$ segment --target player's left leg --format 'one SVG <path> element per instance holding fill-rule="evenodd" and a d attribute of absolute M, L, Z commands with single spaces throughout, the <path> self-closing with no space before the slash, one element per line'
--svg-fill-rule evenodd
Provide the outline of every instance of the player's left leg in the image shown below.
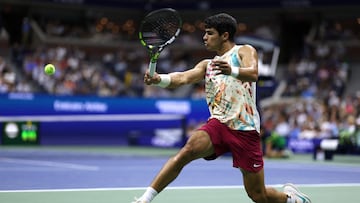
<path fill-rule="evenodd" d="M 286 194 L 275 189 L 270 187 L 265 187 L 264 180 L 264 169 L 259 170 L 261 171 L 255 172 L 251 172 L 243 170 L 241 170 L 241 171 L 243 175 L 244 186 L 247 193 L 250 199 L 256 203 L 286 203 L 288 198 Z"/>
<path fill-rule="evenodd" d="M 311 201 L 309 197 L 305 194 L 300 191 L 296 186 L 290 183 L 286 183 L 283 188 L 285 193 L 287 194 L 290 200 L 288 201 L 291 203 L 311 203 Z"/>

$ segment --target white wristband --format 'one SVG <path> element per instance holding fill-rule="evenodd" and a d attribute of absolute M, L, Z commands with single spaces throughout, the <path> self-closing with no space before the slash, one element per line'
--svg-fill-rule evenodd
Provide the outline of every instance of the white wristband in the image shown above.
<path fill-rule="evenodd" d="M 239 68 L 241 67 L 232 66 L 231 69 L 231 76 L 235 77 L 236 79 L 238 77 L 239 73 Z"/>
<path fill-rule="evenodd" d="M 159 74 L 159 75 L 161 79 L 159 83 L 155 85 L 163 88 L 165 88 L 169 86 L 171 82 L 171 78 L 169 74 Z"/>

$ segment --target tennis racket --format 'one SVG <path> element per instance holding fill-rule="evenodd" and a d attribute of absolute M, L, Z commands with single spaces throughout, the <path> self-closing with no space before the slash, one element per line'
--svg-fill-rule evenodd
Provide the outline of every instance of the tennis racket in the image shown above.
<path fill-rule="evenodd" d="M 149 73 L 152 78 L 156 69 L 156 64 L 161 52 L 165 47 L 173 42 L 180 33 L 182 25 L 182 20 L 180 16 L 176 10 L 169 8 L 163 8 L 151 12 L 145 16 L 141 23 L 139 31 L 139 38 L 142 45 L 146 47 L 149 51 L 150 57 L 149 69 Z"/>

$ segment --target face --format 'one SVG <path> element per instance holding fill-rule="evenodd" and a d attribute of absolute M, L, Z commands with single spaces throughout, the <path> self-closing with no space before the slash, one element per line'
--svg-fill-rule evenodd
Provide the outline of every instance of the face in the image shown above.
<path fill-rule="evenodd" d="M 205 31 L 205 33 L 203 37 L 204 44 L 207 49 L 211 51 L 215 51 L 219 49 L 221 46 L 221 41 L 222 43 L 221 37 L 216 29 L 212 28 L 206 28 Z"/>

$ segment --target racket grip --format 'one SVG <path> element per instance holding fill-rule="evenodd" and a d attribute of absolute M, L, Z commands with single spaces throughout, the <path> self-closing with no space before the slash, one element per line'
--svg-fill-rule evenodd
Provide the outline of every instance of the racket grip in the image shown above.
<path fill-rule="evenodd" d="M 150 62 L 149 65 L 149 75 L 152 77 L 154 74 L 156 70 L 156 66 L 157 62 L 156 61 L 154 62 Z"/>

